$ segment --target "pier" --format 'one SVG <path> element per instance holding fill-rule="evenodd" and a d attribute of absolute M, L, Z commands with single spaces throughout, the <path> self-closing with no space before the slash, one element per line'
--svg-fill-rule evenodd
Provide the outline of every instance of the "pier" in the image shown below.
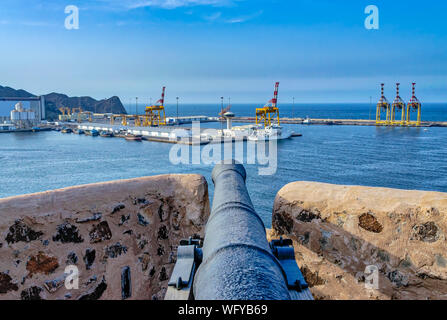
<path fill-rule="evenodd" d="M 331 119 L 297 118 L 280 118 L 280 122 L 283 124 L 292 124 L 315 125 L 344 125 L 367 126 L 382 126 L 381 124 L 377 124 L 375 118 L 374 120 L 352 119 Z M 447 127 L 447 122 L 426 121 L 422 121 L 418 127 Z M 253 117 L 235 117 L 232 122 L 245 123 L 255 123 L 256 119 Z M 401 126 L 405 128 L 405 124 Z"/>

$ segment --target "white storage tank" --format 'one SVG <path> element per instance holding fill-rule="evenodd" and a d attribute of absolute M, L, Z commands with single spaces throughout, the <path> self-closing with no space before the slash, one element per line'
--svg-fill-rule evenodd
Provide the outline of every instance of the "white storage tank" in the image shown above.
<path fill-rule="evenodd" d="M 22 102 L 18 102 L 15 106 L 15 110 L 20 112 L 23 111 L 23 107 Z"/>
<path fill-rule="evenodd" d="M 24 111 L 19 112 L 20 114 L 20 120 L 28 120 L 28 112 Z"/>
<path fill-rule="evenodd" d="M 12 121 L 19 121 L 20 119 L 20 112 L 19 112 L 15 110 L 13 110 L 13 112 L 12 110 L 10 114 L 11 120 Z"/>
<path fill-rule="evenodd" d="M 35 112 L 33 110 L 29 110 L 27 113 L 27 119 L 32 121 L 35 120 Z"/>

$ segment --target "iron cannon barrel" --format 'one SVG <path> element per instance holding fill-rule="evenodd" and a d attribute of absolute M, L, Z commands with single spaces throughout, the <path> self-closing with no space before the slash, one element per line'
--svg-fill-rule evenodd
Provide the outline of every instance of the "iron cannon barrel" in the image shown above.
<path fill-rule="evenodd" d="M 234 163 L 230 164 L 217 164 L 213 171 L 212 177 L 215 187 L 213 205 L 210 217 L 205 230 L 205 237 L 203 247 L 203 260 L 195 276 L 193 289 L 195 300 L 287 300 L 291 299 L 288 289 L 285 275 L 280 263 L 272 253 L 266 238 L 266 230 L 263 222 L 254 209 L 245 184 L 246 178 L 246 172 L 242 164 Z"/>

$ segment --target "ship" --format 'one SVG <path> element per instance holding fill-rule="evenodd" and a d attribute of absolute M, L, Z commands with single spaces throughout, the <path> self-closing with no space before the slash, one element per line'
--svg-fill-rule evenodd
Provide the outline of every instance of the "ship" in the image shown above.
<path fill-rule="evenodd" d="M 142 141 L 142 136 L 140 135 L 133 135 L 128 133 L 125 135 L 125 139 L 129 141 Z"/>
<path fill-rule="evenodd" d="M 248 140 L 253 141 L 261 141 L 278 140 L 289 139 L 294 133 L 294 132 L 286 130 L 282 127 L 277 125 L 269 125 L 271 126 L 264 127 L 254 126 L 251 128 L 249 130 Z"/>
<path fill-rule="evenodd" d="M 93 136 L 98 136 L 99 134 L 100 133 L 96 130 L 94 129 L 92 130 L 86 130 L 85 133 L 86 135 Z"/>
<path fill-rule="evenodd" d="M 111 132 L 107 131 L 101 131 L 100 134 L 101 137 L 112 137 L 115 135 Z"/>

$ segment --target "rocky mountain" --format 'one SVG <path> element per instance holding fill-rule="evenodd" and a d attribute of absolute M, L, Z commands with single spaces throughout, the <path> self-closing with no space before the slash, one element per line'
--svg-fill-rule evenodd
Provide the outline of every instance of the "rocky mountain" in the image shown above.
<path fill-rule="evenodd" d="M 112 112 L 118 114 L 125 114 L 127 113 L 119 98 L 116 95 L 108 99 L 96 100 L 88 96 L 80 97 L 70 97 L 64 94 L 54 93 L 44 95 L 45 99 L 46 116 L 47 120 L 55 120 L 60 113 L 59 108 L 62 107 L 76 108 L 81 107 L 84 111 L 88 111 L 100 113 Z M 0 97 L 33 97 L 36 96 L 22 89 L 18 90 L 8 87 L 4 87 L 0 86 Z"/>

